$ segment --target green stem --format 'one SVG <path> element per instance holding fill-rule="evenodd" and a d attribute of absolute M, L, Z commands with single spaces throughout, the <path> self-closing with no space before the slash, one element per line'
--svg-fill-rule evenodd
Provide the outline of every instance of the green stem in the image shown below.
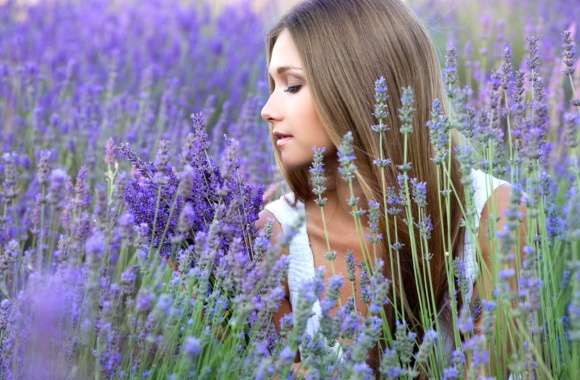
<path fill-rule="evenodd" d="M 161 193 L 161 186 L 158 185 L 157 194 L 156 204 L 154 218 L 151 232 L 150 237 L 149 250 L 148 248 L 149 254 L 150 257 L 152 251 L 153 245 L 154 236 L 155 236 L 156 225 L 158 214 L 159 207 L 160 203 Z"/>
<path fill-rule="evenodd" d="M 410 194 L 409 190 L 408 177 L 405 175 L 404 183 L 405 207 L 407 226 L 409 234 L 409 239 L 411 246 L 411 253 L 413 264 L 414 279 L 418 297 L 420 314 L 421 314 L 421 321 L 424 326 L 428 325 L 428 318 L 426 318 L 424 313 L 425 309 L 426 297 L 422 288 L 419 284 L 421 280 L 419 269 L 420 266 L 417 255 L 417 250 L 414 231 L 414 221 L 412 213 Z M 404 133 L 404 164 L 407 163 L 408 139 L 408 134 Z"/>
<path fill-rule="evenodd" d="M 388 211 L 387 195 L 385 171 L 383 166 L 380 167 L 381 179 L 381 183 L 383 199 L 383 209 L 385 221 L 386 228 L 387 243 L 387 247 L 389 258 L 390 272 L 393 294 L 396 295 L 396 291 L 399 286 L 399 282 L 395 283 L 395 272 L 393 260 L 394 255 L 393 254 Z M 379 133 L 379 151 L 381 161 L 384 160 L 383 147 L 383 138 L 384 132 Z M 393 296 L 393 307 L 395 318 L 399 312 L 398 305 L 397 297 Z"/>

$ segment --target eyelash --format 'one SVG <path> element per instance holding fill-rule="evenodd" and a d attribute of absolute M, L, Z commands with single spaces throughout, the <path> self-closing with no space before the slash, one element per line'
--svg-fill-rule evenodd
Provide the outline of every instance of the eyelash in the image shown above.
<path fill-rule="evenodd" d="M 285 90 L 283 91 L 293 94 L 298 92 L 302 86 L 300 85 L 296 85 L 294 86 L 290 86 Z"/>

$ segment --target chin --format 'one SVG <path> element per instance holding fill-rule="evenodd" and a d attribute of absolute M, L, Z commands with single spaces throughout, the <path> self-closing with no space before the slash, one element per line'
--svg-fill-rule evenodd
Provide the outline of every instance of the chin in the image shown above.
<path fill-rule="evenodd" d="M 297 171 L 304 169 L 309 169 L 311 162 L 306 161 L 302 162 L 287 162 L 283 161 L 284 166 L 288 172 Z"/>
<path fill-rule="evenodd" d="M 280 159 L 282 164 L 287 171 L 294 171 L 302 169 L 307 169 L 311 166 L 313 158 L 313 154 L 307 154 L 310 152 L 302 152 L 303 154 L 297 154 L 287 149 L 280 150 Z"/>

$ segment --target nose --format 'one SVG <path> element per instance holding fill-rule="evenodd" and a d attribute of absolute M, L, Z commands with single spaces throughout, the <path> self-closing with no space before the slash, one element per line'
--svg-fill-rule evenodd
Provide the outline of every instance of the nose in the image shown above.
<path fill-rule="evenodd" d="M 269 122 L 271 122 L 279 118 L 279 117 L 280 116 L 275 114 L 273 109 L 272 108 L 272 97 L 270 96 L 267 101 L 264 105 L 261 110 L 261 117 L 264 121 Z"/>

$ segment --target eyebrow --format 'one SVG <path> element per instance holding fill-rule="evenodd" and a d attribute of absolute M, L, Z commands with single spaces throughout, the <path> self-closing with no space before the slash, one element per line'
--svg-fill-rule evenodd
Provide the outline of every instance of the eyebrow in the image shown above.
<path fill-rule="evenodd" d="M 292 69 L 299 70 L 303 70 L 302 68 L 294 66 L 281 66 L 276 69 L 277 74 L 280 75 L 287 71 Z"/>

